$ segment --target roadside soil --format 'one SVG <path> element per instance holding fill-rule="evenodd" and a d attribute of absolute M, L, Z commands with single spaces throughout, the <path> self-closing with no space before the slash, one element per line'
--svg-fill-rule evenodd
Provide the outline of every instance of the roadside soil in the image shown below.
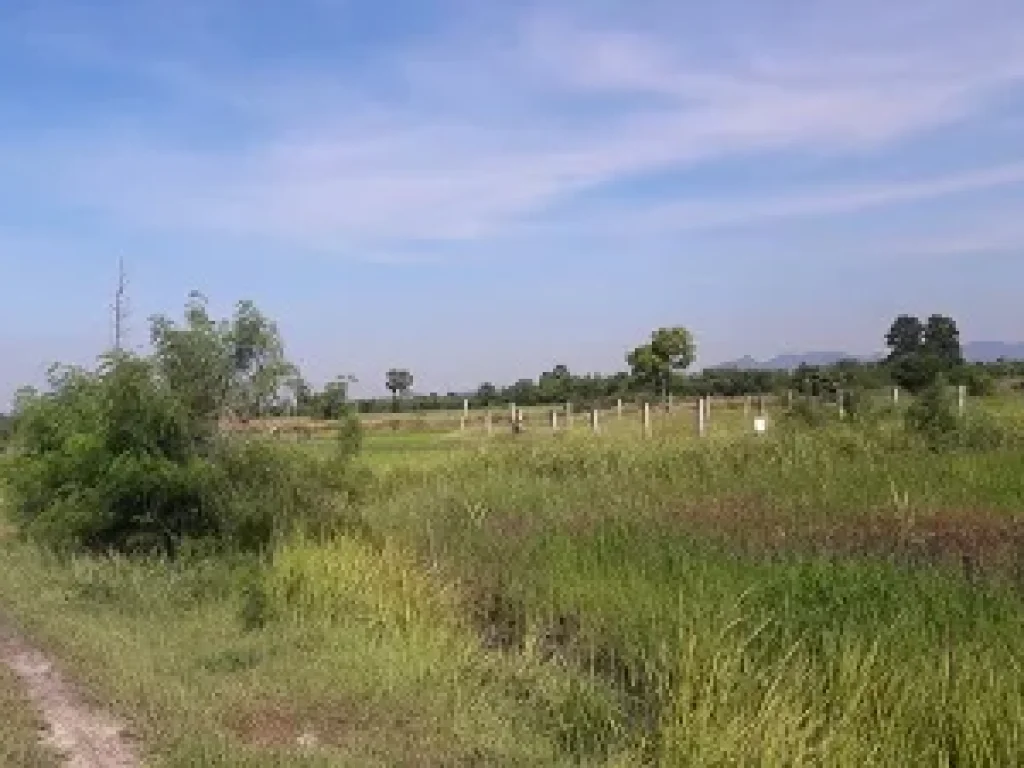
<path fill-rule="evenodd" d="M 49 657 L 28 643 L 22 635 L 0 617 L 0 663 L 9 667 L 22 682 L 27 697 L 37 708 L 47 728 L 40 738 L 47 745 L 62 755 L 68 768 L 138 768 L 141 764 L 137 747 L 122 724 L 108 713 L 89 704 L 65 678 Z"/>

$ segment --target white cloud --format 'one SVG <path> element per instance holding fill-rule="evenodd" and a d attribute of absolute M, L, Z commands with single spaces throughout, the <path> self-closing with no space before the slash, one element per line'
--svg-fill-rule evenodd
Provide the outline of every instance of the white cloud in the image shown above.
<path fill-rule="evenodd" d="M 1005 187 L 1020 188 L 1024 183 L 1024 161 L 1000 166 L 909 181 L 809 189 L 793 194 L 762 198 L 736 197 L 697 201 L 648 203 L 642 207 L 604 209 L 601 217 L 589 212 L 599 223 L 585 220 L 561 224 L 579 230 L 588 227 L 602 232 L 626 234 L 639 231 L 667 233 L 750 225 L 774 220 L 850 213 L 904 203 L 921 202 L 949 196 Z M 550 229 L 558 230 L 557 224 Z"/>
<path fill-rule="evenodd" d="M 944 124 L 979 120 L 1024 78 L 1023 9 L 1012 4 L 933 0 L 905 8 L 882 4 L 804 3 L 802 21 L 778 22 L 764 9 L 751 18 L 714 11 L 679 15 L 670 4 L 655 3 L 627 17 L 611 2 L 586 18 L 582 5 L 526 14 L 509 27 L 466 30 L 345 73 L 350 62 L 328 60 L 263 74 L 253 83 L 212 67 L 207 60 L 149 61 L 148 73 L 176 92 L 184 111 L 197 110 L 190 128 L 201 135 L 200 120 L 219 118 L 211 99 L 247 123 L 245 139 L 207 144 L 142 119 L 134 129 L 40 140 L 32 146 L 0 146 L 0 165 L 13 166 L 27 183 L 125 226 L 263 238 L 320 249 L 379 247 L 414 240 L 472 240 L 502 235 L 582 191 L 659 170 L 685 168 L 699 161 L 778 150 L 838 154 L 880 149 Z M 765 199 L 697 205 L 656 201 L 644 220 L 680 226 L 719 226 L 770 217 L 832 213 L 1019 181 L 1019 164 L 1000 169 L 844 190 L 821 196 L 816 189 L 781 200 Z M 609 210 L 595 208 L 594 226 L 607 221 Z M 397 96 L 379 83 L 402 86 Z"/>

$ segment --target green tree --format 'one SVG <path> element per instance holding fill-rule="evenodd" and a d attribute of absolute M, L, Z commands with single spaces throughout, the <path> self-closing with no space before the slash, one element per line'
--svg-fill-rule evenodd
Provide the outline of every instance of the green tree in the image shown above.
<path fill-rule="evenodd" d="M 283 345 L 277 326 L 248 301 L 239 302 L 231 320 L 214 321 L 209 314 L 207 298 L 197 292 L 192 292 L 187 303 L 183 323 L 179 324 L 162 315 L 151 318 L 151 337 L 157 369 L 170 387 L 182 401 L 193 422 L 192 426 L 198 436 L 209 436 L 221 416 L 232 414 L 250 417 L 261 415 L 279 395 L 282 389 L 296 374 L 296 368 L 285 359 Z"/>
<path fill-rule="evenodd" d="M 886 335 L 886 343 L 890 351 L 887 361 L 892 362 L 901 357 L 917 354 L 920 350 L 924 342 L 924 326 L 918 318 L 910 315 L 902 314 L 895 319 Z"/>
<path fill-rule="evenodd" d="M 924 327 L 922 349 L 936 361 L 941 371 L 948 374 L 954 371 L 963 365 L 964 361 L 958 328 L 954 320 L 946 316 L 935 314 L 929 317 Z"/>
<path fill-rule="evenodd" d="M 233 366 L 231 350 L 228 342 L 229 326 L 226 321 L 217 322 L 209 316 L 206 298 L 194 291 L 189 296 L 184 315 L 184 323 L 178 324 L 163 315 L 151 318 L 150 332 L 156 370 L 170 390 L 175 392 L 189 420 L 188 427 L 194 441 L 210 441 L 215 434 L 217 419 L 227 411 L 231 393 Z"/>
<path fill-rule="evenodd" d="M 399 398 L 407 393 L 412 389 L 414 378 L 411 372 L 405 369 L 400 369 L 394 368 L 387 371 L 385 384 L 387 389 L 391 392 L 393 403 L 393 410 L 397 411 Z"/>
<path fill-rule="evenodd" d="M 907 315 L 899 315 L 895 320 L 886 336 L 886 342 L 890 350 L 886 363 L 893 381 L 911 392 L 920 393 L 934 383 L 939 375 L 952 375 L 963 365 L 963 358 L 956 324 L 951 318 L 940 315 L 931 315 L 926 323 L 922 323 L 918 318 Z"/>
<path fill-rule="evenodd" d="M 329 420 L 340 420 L 350 412 L 348 397 L 348 389 L 350 384 L 356 381 L 354 377 L 346 375 L 337 377 L 326 384 L 319 398 L 319 406 L 317 410 L 317 416 L 322 419 Z"/>
<path fill-rule="evenodd" d="M 578 387 L 579 381 L 572 374 L 566 365 L 558 364 L 550 371 L 542 373 L 538 380 L 538 398 L 545 402 L 564 402 L 570 400 Z"/>
<path fill-rule="evenodd" d="M 650 342 L 636 348 L 628 354 L 626 360 L 634 377 L 643 385 L 660 386 L 663 396 L 667 396 L 673 376 L 676 372 L 685 371 L 695 360 L 695 345 L 691 334 L 685 327 L 668 327 L 658 329 L 652 333 Z"/>
<path fill-rule="evenodd" d="M 288 379 L 296 374 L 296 367 L 286 360 L 283 343 L 277 325 L 256 308 L 252 301 L 243 301 L 238 303 L 225 340 L 230 351 L 232 362 L 232 405 L 237 411 L 250 416 L 261 416 L 277 398 Z"/>
<path fill-rule="evenodd" d="M 475 397 L 479 404 L 486 407 L 498 401 L 498 389 L 492 382 L 484 382 L 479 387 L 476 393 Z"/>

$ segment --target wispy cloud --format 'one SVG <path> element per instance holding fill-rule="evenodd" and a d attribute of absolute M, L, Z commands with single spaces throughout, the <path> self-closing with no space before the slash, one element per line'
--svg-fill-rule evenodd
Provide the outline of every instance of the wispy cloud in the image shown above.
<path fill-rule="evenodd" d="M 1019 195 L 1024 189 L 1024 161 L 993 167 L 908 181 L 842 186 L 833 185 L 801 190 L 795 193 L 756 198 L 737 195 L 724 198 L 676 202 L 649 202 L 642 206 L 621 205 L 583 212 L 578 220 L 562 220 L 549 228 L 553 231 L 562 228 L 581 230 L 588 227 L 599 232 L 627 234 L 640 231 L 672 233 L 758 224 L 774 220 L 844 214 L 1000 188 L 1015 188 Z"/>
<path fill-rule="evenodd" d="M 954 172 L 937 166 L 927 177 L 895 183 L 882 177 L 868 184 L 835 178 L 826 189 L 787 190 L 784 197 L 724 199 L 705 204 L 673 200 L 681 192 L 671 188 L 643 205 L 615 192 L 618 183 L 665 171 L 686 172 L 710 161 L 784 151 L 831 158 L 878 152 L 943 126 L 971 126 L 1002 106 L 1024 81 L 1024 7 L 1009 2 L 923 1 L 906 7 L 870 0 L 867 8 L 836 2 L 767 3 L 759 12 L 746 2 L 680 12 L 675 3 L 653 2 L 631 13 L 618 3 L 515 5 L 518 10 L 447 23 L 447 33 L 358 57 L 324 53 L 260 68 L 248 79 L 234 65 L 230 37 L 216 50 L 209 34 L 162 35 L 161 57 L 146 58 L 138 49 L 126 54 L 92 28 L 88 54 L 160 83 L 165 92 L 162 111 L 113 116 L 85 134 L 76 126 L 30 143 L 0 144 L 0 162 L 29 188 L 125 227 L 271 239 L 319 250 L 383 249 L 421 240 L 478 240 L 503 236 L 593 189 L 606 193 L 602 204 L 573 211 L 572 225 L 603 227 L 620 212 L 625 226 L 677 228 L 738 225 L 753 219 L 817 215 L 876 207 L 1024 181 L 1024 157 L 1009 157 L 1003 166 Z M 229 116 L 239 135 L 211 138 L 200 122 Z M 344 26 L 346 6 L 321 6 L 316 11 Z M 189 118 L 168 119 L 174 107 Z"/>

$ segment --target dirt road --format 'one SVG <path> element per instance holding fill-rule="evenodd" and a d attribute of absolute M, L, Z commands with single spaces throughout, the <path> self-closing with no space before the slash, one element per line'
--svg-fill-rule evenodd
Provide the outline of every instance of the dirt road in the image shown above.
<path fill-rule="evenodd" d="M 48 657 L 27 643 L 22 636 L 0 617 L 0 662 L 11 668 L 24 684 L 26 694 L 38 709 L 48 728 L 42 739 L 66 757 L 68 768 L 135 768 L 141 765 L 135 745 L 125 731 L 124 726 L 108 714 L 88 705 L 54 666 Z"/>

